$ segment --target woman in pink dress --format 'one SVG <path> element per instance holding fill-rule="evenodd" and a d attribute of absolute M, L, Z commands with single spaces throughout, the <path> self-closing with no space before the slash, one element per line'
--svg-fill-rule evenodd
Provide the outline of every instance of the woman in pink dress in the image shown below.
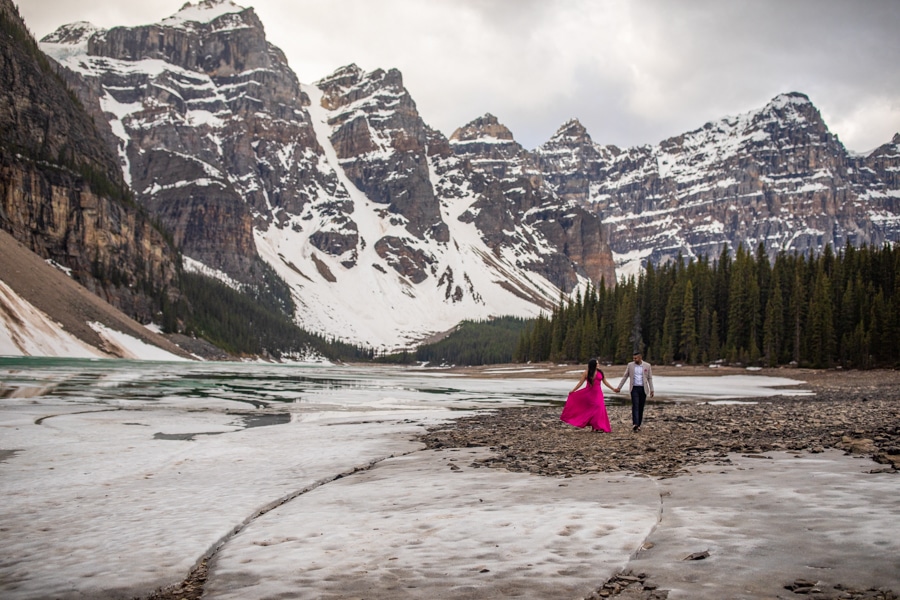
<path fill-rule="evenodd" d="M 611 390 L 616 391 L 605 379 L 602 370 L 597 369 L 597 359 L 591 359 L 588 363 L 588 367 L 575 387 L 568 395 L 566 403 L 560 417 L 562 421 L 579 428 L 590 426 L 593 432 L 610 432 L 611 428 L 604 401 L 604 397 L 601 386 L 601 382 Z M 588 384 L 582 389 L 578 389 L 585 383 Z"/>

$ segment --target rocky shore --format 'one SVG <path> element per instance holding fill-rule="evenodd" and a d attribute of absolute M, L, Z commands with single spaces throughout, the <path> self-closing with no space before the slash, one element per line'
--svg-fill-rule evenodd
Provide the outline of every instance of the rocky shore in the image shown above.
<path fill-rule="evenodd" d="M 631 429 L 630 406 L 616 405 L 607 407 L 613 430 L 609 434 L 576 429 L 559 420 L 560 408 L 544 406 L 502 409 L 456 420 L 449 424 L 431 429 L 421 439 L 432 449 L 486 446 L 494 451 L 493 456 L 473 466 L 497 467 L 549 476 L 565 476 L 606 471 L 628 471 L 662 477 L 676 477 L 688 467 L 706 463 L 729 462 L 728 453 L 734 453 L 765 458 L 765 452 L 785 451 L 818 453 L 829 447 L 874 458 L 873 469 L 897 471 L 900 466 L 900 391 L 899 387 L 860 395 L 821 391 L 811 397 L 776 397 L 734 404 L 692 403 L 647 403 L 642 431 L 635 433 Z"/>
<path fill-rule="evenodd" d="M 765 460 L 769 452 L 818 453 L 830 448 L 872 459 L 870 472 L 898 472 L 900 468 L 900 373 L 893 371 L 847 372 L 802 372 L 803 387 L 815 393 L 809 396 L 778 396 L 732 403 L 680 402 L 648 402 L 641 432 L 631 431 L 630 406 L 612 404 L 608 408 L 613 431 L 607 434 L 576 429 L 558 420 L 562 407 L 542 406 L 502 409 L 460 419 L 431 429 L 420 439 L 435 450 L 486 445 L 493 455 L 471 465 L 480 468 L 502 468 L 544 476 L 563 477 L 589 473 L 627 471 L 663 478 L 676 477 L 687 472 L 689 467 L 706 464 L 728 464 L 732 453 Z M 784 582 L 785 597 L 828 599 L 895 600 L 899 597 L 892 589 L 854 589 L 840 584 L 821 585 L 801 579 Z M 619 597 L 648 600 L 666 599 L 668 592 L 649 583 L 647 574 L 626 572 L 616 575 L 591 594 L 588 599 Z"/>

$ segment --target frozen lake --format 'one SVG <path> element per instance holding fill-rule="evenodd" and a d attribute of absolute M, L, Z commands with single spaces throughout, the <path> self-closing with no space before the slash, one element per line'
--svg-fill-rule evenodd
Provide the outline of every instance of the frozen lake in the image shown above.
<path fill-rule="evenodd" d="M 900 511 L 895 477 L 864 474 L 866 465 L 833 452 L 804 460 L 789 455 L 745 465 L 737 458 L 727 494 L 717 497 L 718 480 L 706 474 L 660 481 L 631 474 L 605 474 L 559 479 L 467 467 L 483 449 L 430 452 L 413 438 L 427 426 L 478 410 L 535 403 L 560 403 L 575 382 L 541 379 L 539 370 L 509 379 L 472 379 L 431 370 L 379 367 L 153 362 L 0 357 L 0 598 L 130 598 L 182 580 L 201 559 L 214 554 L 204 598 L 537 598 L 585 596 L 631 562 L 647 539 L 678 536 L 678 552 L 727 547 L 729 560 L 704 561 L 708 580 L 701 586 L 692 576 L 676 584 L 672 597 L 743 597 L 722 592 L 741 560 L 752 562 L 756 546 L 747 542 L 748 531 L 731 521 L 751 509 L 741 503 L 767 488 L 788 499 L 768 532 L 765 518 L 749 524 L 755 540 L 796 535 L 822 565 L 829 561 L 825 547 L 804 524 L 811 514 L 831 524 L 820 533 L 839 540 L 846 565 L 856 556 L 870 559 L 859 583 L 892 580 L 870 555 L 900 555 L 898 536 L 886 536 Z M 655 378 L 659 397 L 711 401 L 770 395 L 798 387 L 795 380 L 751 376 Z M 767 567 L 795 578 L 812 560 L 788 544 L 785 557 L 768 557 Z M 665 528 L 663 497 L 680 520 Z M 855 568 L 839 573 L 851 585 Z M 664 563 L 645 569 L 668 572 Z M 802 478 L 802 492 L 791 488 Z"/>

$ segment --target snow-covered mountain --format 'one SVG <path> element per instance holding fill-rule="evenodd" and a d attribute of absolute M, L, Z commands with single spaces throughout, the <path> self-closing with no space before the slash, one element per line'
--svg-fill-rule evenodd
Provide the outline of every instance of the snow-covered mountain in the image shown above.
<path fill-rule="evenodd" d="M 717 256 L 724 247 L 764 245 L 771 256 L 781 250 L 816 253 L 829 243 L 836 247 L 900 240 L 900 136 L 865 157 L 849 154 L 804 94 L 782 94 L 757 111 L 722 119 L 657 144 L 624 149 L 596 143 L 577 120 L 567 121 L 547 143 L 532 151 L 525 150 L 495 116 L 487 114 L 458 129 L 449 139 L 425 123 L 396 69 L 365 72 L 352 64 L 314 83 L 302 86 L 279 50 L 268 42 L 255 12 L 225 0 L 203 0 L 154 25 L 101 30 L 83 22 L 64 26 L 43 40 L 40 47 L 67 68 L 70 80 L 118 153 L 124 175 L 142 204 L 172 232 L 193 268 L 215 273 L 235 285 L 260 285 L 263 260 L 290 284 L 297 308 L 296 321 L 314 332 L 374 346 L 401 347 L 452 327 L 460 320 L 501 314 L 532 315 L 581 286 L 633 273 L 643 264 L 664 262 L 680 254 Z"/>
<path fill-rule="evenodd" d="M 898 181 L 898 138 L 865 157 L 852 157 L 826 126 L 818 110 L 804 94 L 793 93 L 777 96 L 762 109 L 708 123 L 704 127 L 653 145 L 625 149 L 595 144 L 576 121 L 565 124 L 551 140 L 536 150 L 546 179 L 561 197 L 588 204 L 611 226 L 610 241 L 621 274 L 634 271 L 634 267 L 647 261 L 657 263 L 677 256 L 718 255 L 725 246 L 735 249 L 740 243 L 753 250 L 762 242 L 771 256 L 781 250 L 817 253 L 828 243 L 835 247 L 900 240 L 900 185 Z"/>
<path fill-rule="evenodd" d="M 533 316 L 579 286 L 615 280 L 612 256 L 597 215 L 574 202 L 560 199 L 533 168 L 514 166 L 501 173 L 483 169 L 487 149 L 450 140 L 424 123 L 397 70 L 365 72 L 351 65 L 311 85 L 301 85 L 280 51 L 265 40 L 264 28 L 253 11 L 226 0 L 203 0 L 154 25 L 101 30 L 84 23 L 65 26 L 43 39 L 40 48 L 68 69 L 69 77 L 85 105 L 109 126 L 106 137 L 117 150 L 125 176 L 140 202 L 173 233 L 175 242 L 197 268 L 217 272 L 238 284 L 259 284 L 260 257 L 290 284 L 297 307 L 296 321 L 309 330 L 354 342 L 383 347 L 404 347 L 457 324 L 461 319 L 506 314 Z"/>

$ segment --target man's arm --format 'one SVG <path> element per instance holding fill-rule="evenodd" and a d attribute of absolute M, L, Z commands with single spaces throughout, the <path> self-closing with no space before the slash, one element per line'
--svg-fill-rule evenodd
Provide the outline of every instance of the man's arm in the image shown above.
<path fill-rule="evenodd" d="M 645 379 L 651 398 L 654 394 L 653 382 L 652 373 L 652 367 L 648 362 L 645 367 Z"/>

